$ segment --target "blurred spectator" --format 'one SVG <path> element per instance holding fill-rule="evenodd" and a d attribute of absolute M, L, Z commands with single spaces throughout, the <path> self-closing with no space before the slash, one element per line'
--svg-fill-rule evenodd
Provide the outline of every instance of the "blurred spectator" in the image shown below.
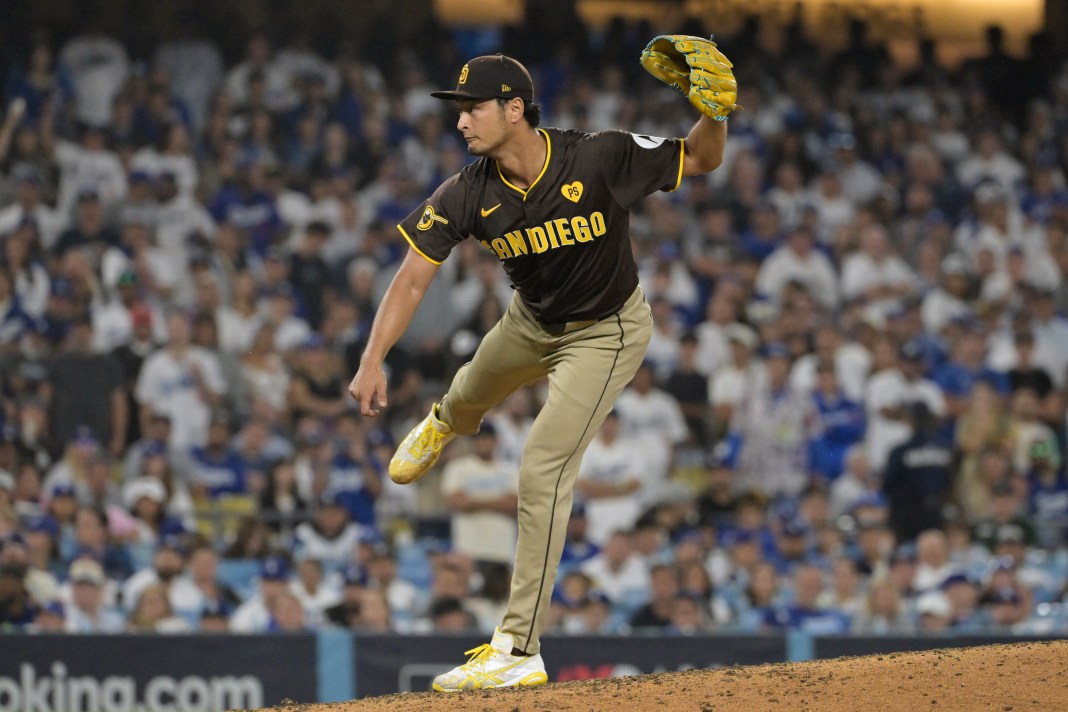
<path fill-rule="evenodd" d="M 291 576 L 291 565 L 287 559 L 278 555 L 272 555 L 263 559 L 260 566 L 256 592 L 236 609 L 230 619 L 231 630 L 240 633 L 263 633 L 278 625 L 274 617 L 276 600 L 283 596 L 292 597 L 299 609 L 300 604 L 289 591 L 288 587 Z M 286 625 L 297 622 L 297 615 L 286 602 L 283 613 Z M 303 615 L 299 619 L 298 627 L 303 627 Z"/>
<path fill-rule="evenodd" d="M 1040 544 L 1044 547 L 1055 548 L 1064 541 L 1068 531 L 1068 478 L 1065 474 L 1060 455 L 1045 441 L 1037 441 L 1032 445 L 1030 453 L 1030 465 L 1026 473 L 1028 485 L 1028 511 L 1039 533 Z"/>
<path fill-rule="evenodd" d="M 789 353 L 784 344 L 772 343 L 766 347 L 763 368 L 758 378 L 750 385 L 752 389 L 732 418 L 731 436 L 737 457 L 737 479 L 739 488 L 744 491 L 759 491 L 768 496 L 799 494 L 806 482 L 808 469 L 805 421 L 807 406 L 803 395 L 789 389 L 788 376 L 791 363 Z"/>
<path fill-rule="evenodd" d="M 601 548 L 588 539 L 588 529 L 589 525 L 585 503 L 576 499 L 573 503 L 572 511 L 569 519 L 560 567 L 563 570 L 559 577 L 560 578 L 573 569 L 582 565 L 600 553 Z"/>
<path fill-rule="evenodd" d="M 867 635 L 906 635 L 912 633 L 913 625 L 897 587 L 889 578 L 882 576 L 873 579 L 869 584 L 864 607 L 853 621 L 851 631 L 856 634 Z"/>
<path fill-rule="evenodd" d="M 362 625 L 361 614 L 362 595 L 367 589 L 368 581 L 366 572 L 353 562 L 344 567 L 341 572 L 341 580 L 340 601 L 324 610 L 324 621 L 338 627 L 356 630 Z"/>
<path fill-rule="evenodd" d="M 291 633 L 307 631 L 312 628 L 308 620 L 304 609 L 298 596 L 286 589 L 282 589 L 272 597 L 269 607 L 270 619 L 264 632 L 272 632 Z"/>
<path fill-rule="evenodd" d="M 256 517 L 250 517 L 243 520 L 239 526 L 233 540 L 224 550 L 224 558 L 229 559 L 260 560 L 270 554 L 271 542 L 270 530 L 264 521 Z"/>
<path fill-rule="evenodd" d="M 931 413 L 925 404 L 917 402 L 910 405 L 908 416 L 913 435 L 907 440 L 890 451 L 884 475 L 883 490 L 891 507 L 891 518 L 895 532 L 900 541 L 911 541 L 926 529 L 942 527 L 944 520 L 943 508 L 949 500 L 952 482 L 951 475 L 952 453 L 948 445 L 936 432 Z"/>
<path fill-rule="evenodd" d="M 647 362 L 640 366 L 631 383 L 620 396 L 616 405 L 622 433 L 625 438 L 640 445 L 645 454 L 643 459 L 645 471 L 643 486 L 646 498 L 653 498 L 667 481 L 674 459 L 676 447 L 684 443 L 690 435 L 678 403 L 664 391 L 656 387 L 654 368 Z"/>
<path fill-rule="evenodd" d="M 77 318 L 71 325 L 64 349 L 52 362 L 49 373 L 52 408 L 51 424 L 53 433 L 63 442 L 71 440 L 79 427 L 86 426 L 94 436 L 106 444 L 107 449 L 112 455 L 119 456 L 124 452 L 126 442 L 127 402 L 122 374 L 118 363 L 111 356 L 93 353 L 91 346 L 94 332 L 91 322 L 86 318 Z"/>
<path fill-rule="evenodd" d="M 126 630 L 141 633 L 185 633 L 192 630 L 186 620 L 175 615 L 171 607 L 165 587 L 157 584 L 152 584 L 142 588 L 129 615 Z"/>
<path fill-rule="evenodd" d="M 303 344 L 297 357 L 295 369 L 291 379 L 291 389 L 289 395 L 289 404 L 295 418 L 310 416 L 322 418 L 336 418 L 348 409 L 349 399 L 344 390 L 345 385 L 333 355 L 328 352 L 322 338 L 316 334 L 311 334 Z"/>
<path fill-rule="evenodd" d="M 163 481 L 150 475 L 145 475 L 131 480 L 122 487 L 122 502 L 133 518 L 132 544 L 152 545 L 161 540 L 165 533 L 173 533 L 182 529 L 182 523 L 169 517 L 166 508 L 168 497 L 166 486 Z"/>
<path fill-rule="evenodd" d="M 250 492 L 245 463 L 231 445 L 231 428 L 229 418 L 226 414 L 217 412 L 212 416 L 204 446 L 195 446 L 190 450 L 191 458 L 189 477 L 193 497 L 197 500 L 215 500 L 226 495 L 243 495 Z"/>
<path fill-rule="evenodd" d="M 166 345 L 146 359 L 139 377 L 135 393 L 141 408 L 142 428 L 146 427 L 151 414 L 158 412 L 168 415 L 172 424 L 168 445 L 179 450 L 204 444 L 207 438 L 212 408 L 218 405 L 221 397 L 228 391 L 218 360 L 215 355 L 191 343 L 191 323 L 186 315 L 176 312 L 169 315 L 167 320 L 168 338 Z"/>
<path fill-rule="evenodd" d="M 382 492 L 382 474 L 383 464 L 370 452 L 366 427 L 359 415 L 350 410 L 336 423 L 336 453 L 330 467 L 325 490 L 333 495 L 347 510 L 353 522 L 375 532 L 377 527 L 375 504 Z"/>
<path fill-rule="evenodd" d="M 834 610 L 821 610 L 817 602 L 823 589 L 823 575 L 819 568 L 811 565 L 798 566 L 793 577 L 794 582 L 793 599 L 790 603 L 774 606 L 768 610 L 765 616 L 765 625 L 771 628 L 796 629 L 814 633 L 826 634 L 845 633 L 850 627 L 850 617 L 845 612 Z"/>
<path fill-rule="evenodd" d="M 474 632 L 477 628 L 477 621 L 474 615 L 463 606 L 461 599 L 449 597 L 442 597 L 434 600 L 430 608 L 429 615 L 434 633 L 451 633 Z"/>
<path fill-rule="evenodd" d="M 617 410 L 612 410 L 608 415 L 583 457 L 576 486 L 576 493 L 585 503 L 585 511 L 588 524 L 587 535 L 596 545 L 603 545 L 612 531 L 622 528 L 626 529 L 634 526 L 642 509 L 642 502 L 648 500 L 652 492 L 641 493 L 645 473 L 644 454 L 636 442 L 621 437 L 620 417 Z"/>
<path fill-rule="evenodd" d="M 668 564 L 662 564 L 650 568 L 650 597 L 648 602 L 630 617 L 629 624 L 632 628 L 666 628 L 672 624 L 672 620 L 680 590 L 679 579 L 679 573 L 675 566 Z"/>
<path fill-rule="evenodd" d="M 834 309 L 840 300 L 838 277 L 833 265 L 827 256 L 815 249 L 815 236 L 806 228 L 798 227 L 789 231 L 786 242 L 771 253 L 762 264 L 756 278 L 756 288 L 759 293 L 777 303 L 782 301 L 784 290 L 789 283 L 797 283 L 803 288 L 825 309 Z"/>
<path fill-rule="evenodd" d="M 68 574 L 68 580 L 71 585 L 71 603 L 66 609 L 66 631 L 74 633 L 117 633 L 125 630 L 125 621 L 121 613 L 104 604 L 104 585 L 106 581 L 104 571 L 98 562 L 91 558 L 83 557 L 72 562 Z"/>
<path fill-rule="evenodd" d="M 170 608 L 176 611 L 194 611 L 199 610 L 203 598 L 196 585 L 189 577 L 187 571 L 187 551 L 185 545 L 177 535 L 171 535 L 162 539 L 156 548 L 150 568 L 141 569 L 128 578 L 122 585 L 122 601 L 127 610 L 134 610 L 143 590 L 150 586 L 159 586 L 167 598 Z"/>
<path fill-rule="evenodd" d="M 309 507 L 298 486 L 294 460 L 289 457 L 276 460 L 268 468 L 266 484 L 259 497 L 259 512 L 272 531 L 280 535 L 283 540 L 288 540 L 293 536 L 295 528 L 307 519 Z"/>
<path fill-rule="evenodd" d="M 822 362 L 816 366 L 817 378 L 817 388 L 812 391 L 812 408 L 808 418 L 808 428 L 810 440 L 810 470 L 824 479 L 832 482 L 840 476 L 845 468 L 846 453 L 863 440 L 866 423 L 863 409 L 860 404 L 848 398 L 839 386 L 834 363 Z"/>
<path fill-rule="evenodd" d="M 294 532 L 294 548 L 301 556 L 337 566 L 349 559 L 362 534 L 363 526 L 351 521 L 349 511 L 336 493 L 325 492 L 319 499 L 311 520 L 298 525 Z"/>
<path fill-rule="evenodd" d="M 120 544 L 113 542 L 109 532 L 109 515 L 102 509 L 90 507 L 79 507 L 74 517 L 74 538 L 73 543 L 74 553 L 77 558 L 91 557 L 101 564 L 108 577 L 117 581 L 125 581 L 134 571 L 131 559 L 126 548 Z"/>
<path fill-rule="evenodd" d="M 624 531 L 616 531 L 610 535 L 601 552 L 582 564 L 581 569 L 614 604 L 625 609 L 647 601 L 650 588 L 649 571 L 641 561 L 633 552 L 631 533 Z"/>
<path fill-rule="evenodd" d="M 338 588 L 326 577 L 327 571 L 323 562 L 312 555 L 303 552 L 298 558 L 296 575 L 290 583 L 289 589 L 296 597 L 304 610 L 306 623 L 313 627 L 317 627 L 323 622 L 325 611 L 340 601 L 341 596 Z"/>
<path fill-rule="evenodd" d="M 517 533 L 515 520 L 518 500 L 519 473 L 511 464 L 496 457 L 498 442 L 496 430 L 492 423 L 484 422 L 472 441 L 471 454 L 453 459 L 445 466 L 442 477 L 441 491 L 450 510 L 454 513 L 451 518 L 452 546 L 454 550 L 472 557 L 476 562 L 511 563 L 514 558 Z"/>
<path fill-rule="evenodd" d="M 209 633 L 209 634 L 230 632 L 229 617 L 231 613 L 230 607 L 223 603 L 211 601 L 206 603 L 199 616 L 197 627 L 197 631 L 201 633 Z"/>

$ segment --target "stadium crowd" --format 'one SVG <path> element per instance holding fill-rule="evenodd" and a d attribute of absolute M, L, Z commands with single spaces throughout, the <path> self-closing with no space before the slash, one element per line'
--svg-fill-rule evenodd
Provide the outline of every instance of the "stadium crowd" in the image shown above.
<path fill-rule="evenodd" d="M 520 452 L 542 389 L 531 385 L 492 413 L 477 436 L 452 445 L 437 473 L 406 489 L 383 474 L 393 448 L 501 314 L 512 294 L 494 253 L 468 240 L 444 266 L 412 327 L 390 359 L 390 407 L 375 422 L 360 418 L 346 394 L 376 305 L 408 246 L 393 225 L 470 159 L 452 127 L 453 110 L 427 93 L 451 83 L 463 57 L 503 47 L 531 68 L 547 124 L 596 131 L 620 128 L 656 136 L 684 135 L 693 115 L 684 101 L 642 74 L 636 59 L 654 28 L 616 21 L 602 31 L 567 22 L 535 48 L 520 35 L 464 33 L 442 42 L 433 62 L 409 52 L 387 66 L 350 47 L 333 54 L 253 33 L 239 62 L 227 64 L 211 40 L 163 39 L 141 58 L 109 36 L 90 32 L 58 42 L 39 34 L 6 78 L 0 163 L 0 630 L 73 632 L 289 631 L 331 626 L 382 632 L 493 630 L 508 594 Z M 645 200 L 632 223 L 632 242 L 657 327 L 646 361 L 584 458 L 550 628 L 562 633 L 804 630 L 815 633 L 1068 633 L 1068 484 L 1064 472 L 1068 318 L 1068 67 L 1041 35 L 1023 60 L 1005 55 L 993 30 L 986 54 L 951 70 L 922 42 L 916 67 L 900 67 L 856 25 L 848 48 L 827 55 L 791 26 L 770 44 L 755 22 L 720 43 L 735 65 L 740 89 L 723 166 L 707 177 Z"/>

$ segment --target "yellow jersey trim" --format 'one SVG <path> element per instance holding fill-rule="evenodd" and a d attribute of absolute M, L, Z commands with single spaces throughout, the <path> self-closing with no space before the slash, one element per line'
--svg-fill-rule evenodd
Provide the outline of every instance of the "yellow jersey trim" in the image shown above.
<path fill-rule="evenodd" d="M 685 156 L 685 139 L 680 139 L 680 149 L 679 166 L 676 185 L 667 192 L 671 192 L 677 190 L 680 186 L 682 181 L 683 175 Z"/>
<path fill-rule="evenodd" d="M 425 259 L 435 265 L 441 265 L 442 261 L 435 260 L 424 253 L 415 243 L 400 224 L 396 225 L 400 232 L 412 248 L 416 252 Z"/>
<path fill-rule="evenodd" d="M 537 131 L 544 137 L 546 144 L 546 156 L 543 167 L 538 175 L 526 190 L 521 189 L 514 185 L 505 178 L 500 168 L 499 162 L 496 163 L 498 174 L 502 182 L 508 187 L 520 193 L 525 201 L 529 192 L 539 182 L 546 172 L 551 158 L 551 141 L 549 135 L 545 130 L 538 128 Z"/>

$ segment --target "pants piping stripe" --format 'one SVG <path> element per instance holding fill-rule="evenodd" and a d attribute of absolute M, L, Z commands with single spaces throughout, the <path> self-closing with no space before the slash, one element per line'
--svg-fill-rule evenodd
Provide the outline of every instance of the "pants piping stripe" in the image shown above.
<path fill-rule="evenodd" d="M 535 600 L 535 607 L 526 639 L 528 643 L 532 635 L 538 613 L 538 609 L 545 582 L 555 516 L 555 510 L 559 495 L 559 487 L 564 471 L 579 449 L 579 445 L 587 432 L 610 384 L 619 356 L 624 348 L 625 331 L 620 316 L 616 313 L 617 324 L 620 332 L 619 339 L 619 346 L 615 354 L 601 393 L 579 438 L 579 442 L 562 465 L 554 489 L 554 495 L 549 524 L 542 573 L 539 585 L 538 594 Z"/>

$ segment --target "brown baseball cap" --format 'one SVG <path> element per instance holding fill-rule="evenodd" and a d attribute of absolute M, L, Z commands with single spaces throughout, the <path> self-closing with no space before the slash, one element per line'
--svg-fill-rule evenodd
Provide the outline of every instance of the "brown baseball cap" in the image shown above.
<path fill-rule="evenodd" d="M 529 103 L 534 101 L 533 82 L 527 69 L 518 61 L 502 54 L 473 58 L 462 68 L 455 91 L 442 91 L 430 92 L 433 97 L 450 100 L 471 100 L 495 98 L 520 98 Z"/>

